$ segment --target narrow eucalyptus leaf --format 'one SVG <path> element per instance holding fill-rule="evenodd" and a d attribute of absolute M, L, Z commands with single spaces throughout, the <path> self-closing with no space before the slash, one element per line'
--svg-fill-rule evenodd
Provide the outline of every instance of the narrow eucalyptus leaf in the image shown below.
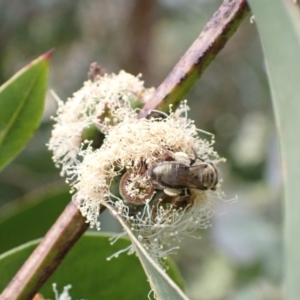
<path fill-rule="evenodd" d="M 131 231 L 129 227 L 119 214 L 109 205 L 106 206 L 111 212 L 118 220 L 128 235 L 136 251 L 138 257 L 142 265 L 147 276 L 152 289 L 158 299 L 165 300 L 188 300 L 187 296 L 184 294 L 177 284 L 170 278 L 167 274 L 150 256 L 145 249 Z"/>
<path fill-rule="evenodd" d="M 299 88 L 300 70 L 300 10 L 297 1 L 288 0 L 272 1 L 248 0 L 255 18 L 255 22 L 258 28 L 265 56 L 267 70 L 271 91 L 276 123 L 279 139 L 282 163 L 282 171 L 284 183 L 285 209 L 285 261 L 286 265 L 285 275 L 286 291 L 285 295 L 286 299 L 299 299 L 300 289 L 299 280 L 300 282 L 300 242 L 299 238 L 300 218 L 300 190 L 299 186 L 300 170 L 300 137 L 299 133 L 300 123 L 300 92 Z"/>

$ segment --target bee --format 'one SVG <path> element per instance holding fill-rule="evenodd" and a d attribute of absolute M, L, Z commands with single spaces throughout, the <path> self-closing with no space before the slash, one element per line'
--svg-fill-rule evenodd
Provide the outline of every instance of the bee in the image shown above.
<path fill-rule="evenodd" d="M 187 194 L 189 188 L 199 190 L 215 190 L 218 182 L 218 172 L 215 166 L 212 162 L 207 162 L 197 158 L 193 159 L 189 158 L 184 152 L 178 152 L 172 155 L 175 161 L 166 161 L 153 166 L 148 171 L 149 176 L 152 181 L 157 187 L 159 189 L 163 189 L 165 193 L 170 196 L 182 196 Z"/>

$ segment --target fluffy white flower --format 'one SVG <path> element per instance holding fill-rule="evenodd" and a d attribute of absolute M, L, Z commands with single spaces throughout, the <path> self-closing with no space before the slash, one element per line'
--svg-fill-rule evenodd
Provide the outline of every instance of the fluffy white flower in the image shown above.
<path fill-rule="evenodd" d="M 219 196 L 221 192 L 217 185 L 217 191 L 203 190 L 214 188 L 217 182 L 217 172 L 214 165 L 222 160 L 213 149 L 213 143 L 199 137 L 198 130 L 187 116 L 186 102 L 173 112 L 160 118 L 138 119 L 136 105 L 139 105 L 152 94 L 153 89 L 145 89 L 139 78 L 121 71 L 118 75 L 113 74 L 96 77 L 94 81 L 89 81 L 65 103 L 59 100 L 59 106 L 48 148 L 53 151 L 53 161 L 62 168 L 62 175 L 67 175 L 67 180 L 76 194 L 73 199 L 91 226 L 100 227 L 98 220 L 101 205 L 108 203 L 126 220 L 135 235 L 154 258 L 158 260 L 176 248 L 182 236 L 191 234 L 198 228 L 207 228 L 213 212 L 213 195 Z M 197 161 L 200 165 L 203 161 L 206 168 L 215 170 L 213 185 L 168 191 L 151 177 L 150 172 L 162 163 L 176 160 L 180 157 L 191 163 Z M 95 145 L 95 136 L 102 134 L 103 144 Z M 201 172 L 197 180 L 203 180 Z M 176 242 L 175 248 L 171 245 Z"/>
<path fill-rule="evenodd" d="M 162 192 L 154 191 L 153 184 L 147 172 L 149 168 L 164 161 L 174 153 L 183 152 L 192 158 L 195 154 L 201 158 L 216 163 L 221 160 L 213 149 L 211 142 L 199 138 L 197 129 L 193 123 L 181 114 L 185 107 L 181 108 L 164 119 L 140 119 L 132 118 L 118 124 L 109 131 L 101 148 L 95 150 L 89 146 L 80 150 L 80 154 L 83 158 L 82 162 L 74 167 L 69 181 L 76 192 L 76 197 L 79 208 L 91 226 L 99 226 L 98 219 L 100 205 L 107 201 L 130 223 L 133 231 L 153 257 L 158 258 L 165 255 L 169 250 L 171 240 L 180 240 L 182 234 L 190 234 L 198 228 L 206 228 L 209 224 L 209 220 L 213 213 L 212 204 L 212 197 L 208 194 L 212 192 L 192 190 L 187 203 L 180 196 L 172 198 L 167 196 Z"/>
<path fill-rule="evenodd" d="M 53 128 L 52 135 L 48 145 L 49 149 L 53 152 L 53 159 L 57 166 L 62 166 L 61 174 L 66 176 L 70 167 L 76 163 L 78 159 L 78 152 L 83 141 L 87 138 L 84 131 L 95 127 L 98 130 L 105 134 L 108 132 L 111 127 L 128 118 L 136 117 L 136 112 L 135 107 L 141 106 L 142 101 L 146 101 L 149 96 L 153 93 L 153 89 L 148 89 L 144 88 L 144 82 L 140 80 L 140 76 L 136 77 L 121 70 L 119 74 L 107 74 L 96 77 L 94 81 L 86 81 L 81 89 L 73 94 L 73 97 L 68 99 L 65 103 L 58 99 L 58 106 L 57 115 L 54 119 L 56 123 Z"/>

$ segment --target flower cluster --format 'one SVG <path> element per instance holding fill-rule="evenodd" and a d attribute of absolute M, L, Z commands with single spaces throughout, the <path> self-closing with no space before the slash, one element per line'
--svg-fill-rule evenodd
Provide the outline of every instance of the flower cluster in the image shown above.
<path fill-rule="evenodd" d="M 136 107 L 141 107 L 143 103 L 142 101 L 146 101 L 153 92 L 153 89 L 148 89 L 144 88 L 143 81 L 140 80 L 140 76 L 136 77 L 121 70 L 118 74 L 107 74 L 95 77 L 94 81 L 86 81 L 81 89 L 73 94 L 73 97 L 68 99 L 65 103 L 58 99 L 58 106 L 57 115 L 54 119 L 55 123 L 51 138 L 48 145 L 49 149 L 53 152 L 53 159 L 56 165 L 62 167 L 61 176 L 68 175 L 69 168 L 77 163 L 79 150 L 83 141 L 89 139 L 89 135 L 94 135 L 95 131 L 107 134 L 112 126 L 128 119 L 136 118 Z"/>
<path fill-rule="evenodd" d="M 182 153 L 192 161 L 207 162 L 214 165 L 222 160 L 212 148 L 213 141 L 209 141 L 199 138 L 198 131 L 193 122 L 187 118 L 187 107 L 185 102 L 178 109 L 168 115 L 163 114 L 159 117 L 137 119 L 137 108 L 131 104 L 140 102 L 152 93 L 152 89 L 145 89 L 142 82 L 138 78 L 121 71 L 118 75 L 106 75 L 97 79 L 93 82 L 87 82 L 82 89 L 64 104 L 60 102 L 52 137 L 49 143 L 49 148 L 53 151 L 56 164 L 61 165 L 63 174 L 67 175 L 67 180 L 75 193 L 74 201 L 91 226 L 100 227 L 98 220 L 100 206 L 109 203 L 129 224 L 133 232 L 153 257 L 158 259 L 172 250 L 171 242 L 180 240 L 183 234 L 190 234 L 198 228 L 205 228 L 209 226 L 209 220 L 213 213 L 212 198 L 211 194 L 220 192 L 219 188 L 215 191 L 193 188 L 185 188 L 174 186 L 175 194 L 171 196 L 163 190 L 166 186 L 157 184 L 149 174 L 154 167 L 167 162 L 175 162 L 176 153 Z M 84 139 L 84 131 L 92 125 L 105 136 L 101 147 L 95 147 L 92 139 Z M 165 175 L 175 176 L 168 168 Z M 184 169 L 189 170 L 188 164 Z"/>

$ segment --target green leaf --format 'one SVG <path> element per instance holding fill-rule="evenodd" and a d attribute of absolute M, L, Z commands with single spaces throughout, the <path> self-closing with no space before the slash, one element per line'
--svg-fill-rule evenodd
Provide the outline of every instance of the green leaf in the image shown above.
<path fill-rule="evenodd" d="M 186 296 L 175 282 L 171 280 L 171 279 L 164 271 L 150 256 L 135 236 L 131 231 L 127 224 L 119 214 L 113 207 L 106 203 L 104 204 L 111 212 L 120 223 L 130 239 L 135 248 L 137 254 L 147 276 L 152 289 L 158 299 L 165 300 L 188 300 L 187 296 Z"/>
<path fill-rule="evenodd" d="M 49 59 L 52 53 L 48 52 L 35 60 L 21 70 L 0 87 L 0 171 L 22 150 L 29 139 L 31 138 L 41 119 L 43 111 L 46 92 L 47 88 Z"/>
<path fill-rule="evenodd" d="M 118 258 L 113 258 L 109 261 L 106 259 L 113 254 L 129 246 L 129 239 L 121 238 L 114 244 L 110 246 L 109 239 L 109 235 L 94 233 L 86 233 L 73 248 L 64 260 L 56 272 L 50 278 L 40 292 L 47 299 L 54 299 L 54 295 L 52 289 L 52 283 L 57 283 L 59 291 L 62 291 L 63 287 L 69 284 L 73 285 L 70 294 L 73 299 L 87 299 L 91 300 L 102 299 L 120 299 L 124 300 L 141 299 L 147 299 L 150 288 L 149 284 L 142 268 L 136 256 L 134 255 L 121 254 Z M 6 253 L 0 256 L 0 290 L 5 287 L 15 274 L 15 273 L 37 245 L 39 241 L 34 241 Z M 177 269 L 172 268 L 174 275 Z"/>
<path fill-rule="evenodd" d="M 44 236 L 45 234 L 58 217 L 68 203 L 70 202 L 71 196 L 68 189 L 51 185 L 28 195 L 22 199 L 15 200 L 0 210 L 0 254 L 12 248 L 34 239 Z"/>
<path fill-rule="evenodd" d="M 282 1 L 276 1 L 248 0 L 254 14 L 261 40 L 264 52 L 271 91 L 277 129 L 278 133 L 281 152 L 284 185 L 285 207 L 285 261 L 286 265 L 285 278 L 286 287 L 285 297 L 290 300 L 299 299 L 300 289 L 300 254 L 300 241 L 299 237 L 300 219 L 300 188 L 299 184 L 300 172 L 300 137 L 299 133 L 300 125 L 300 92 L 299 88 L 300 72 L 300 12 L 298 4 L 291 0 Z"/>

